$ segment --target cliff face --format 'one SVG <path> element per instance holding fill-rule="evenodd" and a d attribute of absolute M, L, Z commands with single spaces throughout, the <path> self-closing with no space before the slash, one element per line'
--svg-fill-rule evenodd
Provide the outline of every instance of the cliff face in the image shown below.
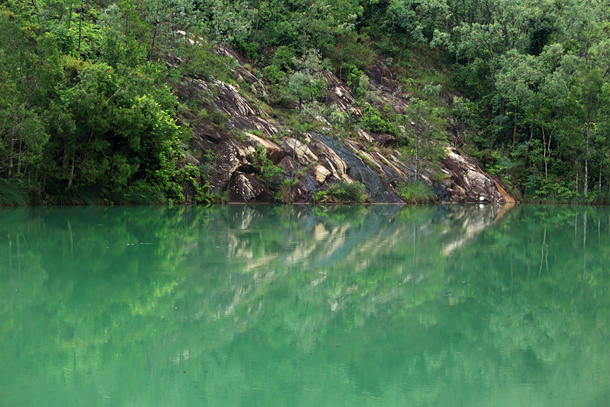
<path fill-rule="evenodd" d="M 209 111 L 218 115 L 225 122 L 215 124 L 211 120 L 183 117 L 193 130 L 187 161 L 197 165 L 208 163 L 208 185 L 215 195 L 222 196 L 230 202 L 272 202 L 311 203 L 333 184 L 349 185 L 357 182 L 363 184 L 366 201 L 374 203 L 403 203 L 399 190 L 415 180 L 428 185 L 435 202 L 516 202 L 500 181 L 485 173 L 476 161 L 466 156 L 452 145 L 442 146 L 445 152 L 440 168 L 420 159 L 419 166 L 398 152 L 395 137 L 387 134 L 378 134 L 357 128 L 351 136 L 337 138 L 330 135 L 326 128 L 332 126 L 324 118 L 312 113 L 311 120 L 322 124 L 314 130 L 299 131 L 278 118 L 274 118 L 261 107 L 267 91 L 265 80 L 251 71 L 245 63 L 229 49 L 219 49 L 223 54 L 233 57 L 240 87 L 214 79 L 206 81 L 186 77 L 177 91 L 183 100 L 194 97 L 206 101 Z M 324 72 L 327 85 L 326 106 L 333 105 L 344 114 L 358 119 L 361 114 L 350 88 L 332 73 Z M 370 88 L 385 105 L 400 113 L 409 105 L 409 100 L 398 95 L 391 75 L 376 67 L 372 71 Z M 329 195 L 326 202 L 342 201 Z"/>

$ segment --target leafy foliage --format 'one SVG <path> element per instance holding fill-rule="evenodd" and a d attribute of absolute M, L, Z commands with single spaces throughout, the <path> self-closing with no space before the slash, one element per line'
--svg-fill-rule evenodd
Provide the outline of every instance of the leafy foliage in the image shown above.
<path fill-rule="evenodd" d="M 526 199 L 573 199 L 587 202 L 610 193 L 610 144 L 609 83 L 610 43 L 607 38 L 608 14 L 603 2 L 578 1 L 534 2 L 498 0 L 461 2 L 406 0 L 261 0 L 161 1 L 72 2 L 7 0 L 0 9 L 0 177 L 23 186 L 33 200 L 39 203 L 51 197 L 87 196 L 98 202 L 118 200 L 131 189 L 149 189 L 176 200 L 184 166 L 177 142 L 186 140 L 189 132 L 176 125 L 177 105 L 171 86 L 183 88 L 193 97 L 195 80 L 232 80 L 235 63 L 227 44 L 249 60 L 255 72 L 263 72 L 268 87 L 260 96 L 307 128 L 312 120 L 291 114 L 291 109 L 310 110 L 307 105 L 327 101 L 330 71 L 348 83 L 362 112 L 358 126 L 371 132 L 393 134 L 416 160 L 438 161 L 436 149 L 449 129 L 466 125 L 464 141 L 476 156 L 509 158 L 510 165 L 497 165 L 497 159 L 484 160 L 491 170 L 524 192 Z M 389 102 L 372 96 L 370 85 L 385 86 L 386 75 L 399 85 L 385 88 L 413 101 L 406 111 L 395 112 Z M 332 116 L 330 133 L 344 136 L 353 131 L 354 117 Z M 221 126 L 226 120 L 216 112 L 206 118 Z"/>
<path fill-rule="evenodd" d="M 255 169 L 258 177 L 268 186 L 272 186 L 272 185 L 280 182 L 285 175 L 285 171 L 281 168 L 277 166 L 268 158 L 266 149 L 262 146 L 258 146 L 255 152 L 250 154 L 248 158 L 250 162 Z"/>
<path fill-rule="evenodd" d="M 428 203 L 432 201 L 433 197 L 433 192 L 431 188 L 424 182 L 419 180 L 415 180 L 415 181 L 401 185 L 398 189 L 398 193 L 405 202 L 410 204 L 423 203 Z"/>
<path fill-rule="evenodd" d="M 314 198 L 315 202 L 320 203 L 363 203 L 366 199 L 365 189 L 363 184 L 356 182 L 349 183 L 345 182 L 338 182 L 329 185 L 326 189 L 317 193 Z"/>
<path fill-rule="evenodd" d="M 399 133 L 398 129 L 394 123 L 390 122 L 382 117 L 382 113 L 380 111 L 369 104 L 365 104 L 361 109 L 362 113 L 359 123 L 363 128 L 372 132 L 383 134 L 391 134 L 395 135 Z"/>

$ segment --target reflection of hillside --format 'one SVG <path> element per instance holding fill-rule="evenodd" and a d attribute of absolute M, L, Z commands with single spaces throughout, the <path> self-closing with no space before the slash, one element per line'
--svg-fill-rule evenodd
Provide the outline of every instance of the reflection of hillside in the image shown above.
<path fill-rule="evenodd" d="M 242 330 L 256 325 L 259 318 L 263 318 L 269 294 L 283 287 L 320 312 L 315 323 L 302 325 L 294 332 L 294 340 L 303 342 L 330 321 L 338 313 L 356 304 L 364 311 L 357 318 L 383 312 L 397 300 L 409 309 L 432 299 L 444 297 L 442 285 L 447 247 L 459 248 L 495 221 L 499 209 L 490 205 L 482 208 L 451 205 L 430 207 L 379 206 L 363 207 L 309 207 L 236 206 L 209 211 L 210 222 L 205 230 L 201 230 L 198 248 L 194 248 L 188 256 L 193 275 L 192 285 L 202 284 L 219 286 L 223 289 L 213 294 L 213 301 L 205 301 L 201 306 L 214 308 L 197 312 L 198 319 L 220 315 L 230 315 L 244 320 L 244 325 L 239 325 Z M 279 327 L 286 321 L 278 321 Z"/>
<path fill-rule="evenodd" d="M 464 245 L 489 226 L 498 221 L 510 211 L 515 206 L 512 204 L 507 204 L 503 206 L 494 205 L 468 206 L 470 207 L 459 206 L 454 206 L 449 217 L 449 225 L 445 232 L 443 253 L 447 255 Z"/>
<path fill-rule="evenodd" d="M 607 346 L 610 275 L 608 271 L 610 226 L 607 211 L 585 208 L 521 207 L 498 220 L 498 209 L 454 206 L 414 207 L 310 207 L 236 206 L 177 210 L 146 208 L 112 208 L 91 210 L 12 212 L 0 221 L 0 253 L 10 253 L 0 259 L 0 359 L 11 369 L 0 369 L 0 378 L 9 390 L 2 395 L 8 405 L 40 405 L 40 382 L 59 389 L 45 400 L 49 406 L 104 405 L 220 405 L 224 406 L 331 405 L 487 405 L 500 393 L 508 405 L 568 406 L 578 396 L 591 406 L 600 407 L 609 376 L 600 375 L 610 367 Z M 540 273 L 542 245 L 549 271 Z M 535 384 L 536 392 L 519 391 L 520 386 Z"/>
<path fill-rule="evenodd" d="M 253 256 L 266 259 L 252 268 L 234 251 L 229 268 L 213 269 L 195 252 L 189 258 L 194 280 L 188 285 L 214 287 L 195 301 L 202 327 L 212 327 L 213 347 L 221 353 L 234 356 L 232 368 L 240 373 L 245 366 L 268 365 L 267 355 L 256 355 L 249 349 L 272 349 L 271 354 L 281 360 L 294 349 L 299 349 L 298 365 L 274 361 L 270 365 L 305 388 L 312 383 L 319 392 L 303 390 L 298 399 L 329 401 L 322 395 L 335 393 L 341 382 L 370 395 L 372 399 L 350 399 L 347 389 L 342 400 L 357 406 L 382 399 L 384 405 L 485 405 L 499 393 L 508 398 L 505 405 L 570 405 L 571 398 L 584 393 L 587 400 L 596 400 L 600 392 L 587 387 L 596 370 L 610 359 L 601 334 L 587 329 L 570 332 L 579 317 L 589 321 L 576 324 L 600 326 L 599 315 L 587 320 L 581 307 L 570 306 L 570 301 L 590 302 L 596 295 L 579 296 L 575 286 L 581 277 L 564 273 L 565 285 L 548 278 L 537 280 L 543 229 L 538 226 L 540 221 L 557 228 L 552 240 L 550 229 L 546 241 L 555 244 L 555 254 L 574 252 L 557 242 L 560 237 L 569 241 L 561 212 L 547 220 L 527 210 L 514 211 L 501 223 L 500 208 L 447 206 L 424 208 L 373 207 L 351 213 L 348 207 L 320 214 L 307 207 L 281 211 L 281 221 L 264 215 L 268 207 L 234 208 L 230 215 L 238 221 L 245 211 L 248 227 L 230 231 L 231 239 Z M 523 382 L 535 380 L 543 393 L 518 391 Z M 223 313 L 211 326 L 205 319 L 219 308 Z M 562 366 L 573 362 L 578 376 Z M 316 371 L 319 361 L 330 370 Z M 200 234 L 200 248 L 208 240 Z M 242 373 L 241 379 L 249 383 L 248 373 Z M 561 386 L 569 376 L 571 387 Z M 583 220 L 579 220 L 579 233 L 583 233 Z M 562 303 L 557 293 L 567 293 Z M 582 244 L 583 236 L 577 235 L 578 246 Z"/>
<path fill-rule="evenodd" d="M 341 207 L 325 208 L 322 217 L 319 209 L 306 206 L 282 208 L 282 222 L 269 223 L 268 217 L 273 208 L 268 206 L 237 206 L 229 208 L 228 216 L 220 216 L 208 226 L 212 232 L 219 230 L 226 231 L 219 235 L 204 236 L 203 247 L 213 245 L 221 257 L 227 256 L 237 263 L 244 264 L 244 272 L 272 266 L 283 267 L 331 268 L 335 265 L 347 262 L 364 264 L 385 253 L 404 249 L 414 241 L 423 238 L 427 235 L 436 240 L 440 227 L 442 235 L 442 252 L 446 255 L 460 247 L 498 220 L 498 214 L 506 208 L 490 205 L 482 207 L 453 205 L 447 206 L 408 208 L 397 206 L 375 206 L 363 208 Z M 404 216 L 400 215 L 405 211 L 412 213 L 411 221 L 403 222 Z M 231 228 L 230 223 L 238 226 Z"/>
<path fill-rule="evenodd" d="M 268 224 L 267 216 L 272 207 L 253 207 L 247 206 L 231 207 L 230 217 L 221 217 L 209 227 L 213 230 L 229 230 L 223 237 L 211 237 L 210 243 L 224 250 L 223 254 L 236 260 L 253 260 L 248 265 L 249 270 L 267 264 L 273 259 L 283 265 L 297 266 L 305 262 L 311 267 L 329 267 L 357 254 L 373 255 L 378 252 L 406 245 L 409 241 L 426 233 L 434 235 L 437 231 L 429 227 L 443 223 L 444 252 L 449 253 L 462 245 L 494 222 L 501 208 L 495 206 L 467 207 L 454 205 L 445 207 L 406 209 L 400 206 L 374 206 L 362 209 L 340 207 L 327 209 L 325 216 L 321 216 L 311 207 L 293 207 L 283 210 L 283 223 Z M 414 222 L 398 224 L 396 218 L 403 210 L 414 212 Z M 230 228 L 228 222 L 235 222 L 239 227 Z"/>

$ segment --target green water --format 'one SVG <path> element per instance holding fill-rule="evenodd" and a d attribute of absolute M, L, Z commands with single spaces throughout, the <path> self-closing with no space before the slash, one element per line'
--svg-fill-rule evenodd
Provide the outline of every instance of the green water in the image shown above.
<path fill-rule="evenodd" d="M 28 208 L 0 210 L 0 406 L 169 406 L 318 406 L 529 406 L 607 406 L 610 398 L 610 210 L 604 208 L 524 206 L 510 208 L 443 206 L 417 208 L 388 206 L 323 208 L 317 207 L 231 206 L 216 208 Z"/>

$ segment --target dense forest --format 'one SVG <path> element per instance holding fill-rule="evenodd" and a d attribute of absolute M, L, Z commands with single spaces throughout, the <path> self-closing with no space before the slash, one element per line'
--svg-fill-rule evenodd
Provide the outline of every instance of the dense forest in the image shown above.
<path fill-rule="evenodd" d="M 239 85 L 233 60 L 219 49 L 232 49 L 269 85 L 264 97 L 265 107 L 298 130 L 309 131 L 316 121 L 304 119 L 303 112 L 324 116 L 332 126 L 329 134 L 340 139 L 360 128 L 394 136 L 405 160 L 440 161 L 443 142 L 457 145 L 528 201 L 607 202 L 609 194 L 610 164 L 610 109 L 604 109 L 610 98 L 610 9 L 607 2 L 592 0 L 233 0 L 79 0 L 0 0 L 0 198 L 4 204 L 47 203 L 82 203 L 209 202 L 216 199 L 208 189 L 208 162 L 198 166 L 186 161 L 193 120 L 205 120 L 221 127 L 226 118 L 206 106 L 205 100 L 180 96 L 178 89 L 189 89 L 186 78 L 215 79 Z M 390 104 L 376 103 L 368 84 L 374 67 L 382 66 L 410 103 L 408 109 L 397 113 Z M 327 71 L 349 85 L 362 114 L 356 118 L 324 105 Z"/>

